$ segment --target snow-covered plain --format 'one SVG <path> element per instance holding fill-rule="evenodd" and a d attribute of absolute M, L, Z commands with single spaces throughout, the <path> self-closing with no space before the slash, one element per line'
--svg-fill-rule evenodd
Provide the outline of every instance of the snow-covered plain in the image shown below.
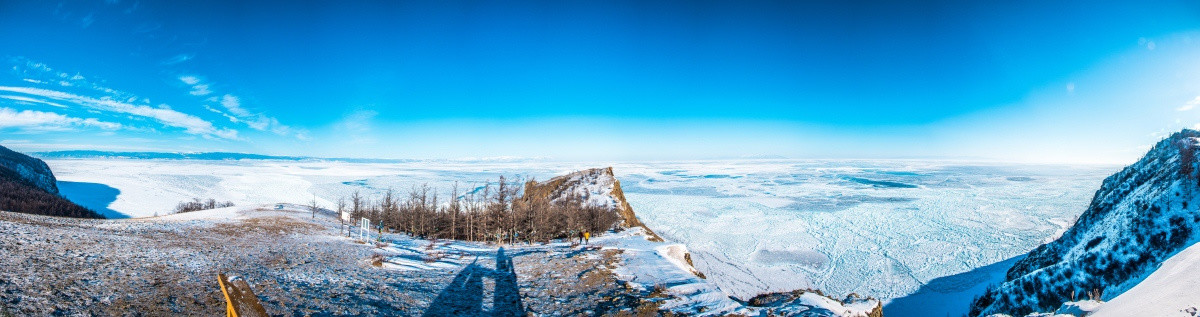
<path fill-rule="evenodd" d="M 854 293 L 886 299 L 904 297 L 936 278 L 963 273 L 1022 254 L 1062 232 L 1085 207 L 1103 178 L 1120 168 L 1116 166 L 1080 166 L 1010 165 L 931 161 L 821 161 L 767 160 L 628 163 L 506 162 L 455 162 L 357 163 L 314 161 L 225 161 L 94 159 L 46 160 L 60 181 L 101 184 L 119 191 L 110 203 L 91 199 L 94 209 L 108 209 L 130 218 L 166 214 L 179 202 L 195 198 L 212 198 L 241 205 L 283 202 L 303 203 L 315 198 L 324 206 L 355 191 L 374 196 L 390 187 L 402 192 L 425 182 L 445 195 L 456 181 L 462 193 L 504 176 L 540 180 L 588 168 L 612 165 L 630 204 L 641 220 L 667 240 L 686 244 L 696 267 L 725 292 L 744 300 L 760 292 L 815 288 L 835 296 Z M 63 192 L 69 198 L 79 193 Z"/>
<path fill-rule="evenodd" d="M 620 168 L 622 185 L 630 204 L 647 225 L 668 240 L 685 243 L 692 252 L 696 267 L 728 293 L 743 299 L 764 290 L 781 291 L 810 286 L 832 294 L 856 293 L 887 299 L 906 296 L 936 278 L 958 274 L 1018 256 L 1058 234 L 1082 212 L 1104 177 L 1116 170 L 1117 166 L 1085 167 L 976 164 L 918 161 L 862 162 L 809 161 L 758 161 L 750 162 L 697 162 Z"/>

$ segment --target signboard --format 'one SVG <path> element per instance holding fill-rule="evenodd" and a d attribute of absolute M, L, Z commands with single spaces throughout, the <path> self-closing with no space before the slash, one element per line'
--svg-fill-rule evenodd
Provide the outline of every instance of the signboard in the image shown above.
<path fill-rule="evenodd" d="M 365 241 L 369 241 L 370 225 L 370 219 L 363 217 L 365 218 L 361 218 L 360 231 L 360 240 Z"/>

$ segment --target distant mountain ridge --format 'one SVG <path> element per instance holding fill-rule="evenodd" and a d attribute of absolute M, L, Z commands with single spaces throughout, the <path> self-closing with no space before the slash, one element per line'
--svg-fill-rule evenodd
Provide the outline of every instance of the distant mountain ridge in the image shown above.
<path fill-rule="evenodd" d="M 548 158 L 495 157 L 489 158 L 435 159 L 392 159 L 370 158 L 335 158 L 304 156 L 283 156 L 228 152 L 176 152 L 122 151 L 76 150 L 32 152 L 33 156 L 45 159 L 147 159 L 174 160 L 211 160 L 215 161 L 228 160 L 271 160 L 294 161 L 329 161 L 353 163 L 404 163 L 430 161 L 476 162 L 517 162 L 543 160 Z"/>
<path fill-rule="evenodd" d="M 207 152 L 185 153 L 157 152 L 121 152 L 86 150 L 70 150 L 63 151 L 34 152 L 32 155 L 43 158 L 116 158 L 139 159 L 168 159 L 181 160 L 185 159 L 198 160 L 276 160 L 297 160 L 314 159 L 310 157 L 288 156 L 276 156 L 253 154 L 225 152 Z"/>
<path fill-rule="evenodd" d="M 1135 286 L 1172 256 L 1198 241 L 1195 233 L 1200 227 L 1200 179 L 1196 158 L 1200 153 L 1200 131 L 1185 129 L 1159 142 L 1138 162 L 1105 179 L 1090 205 L 1073 226 L 1058 239 L 1034 249 L 1008 271 L 1005 282 L 992 288 L 973 302 L 970 312 L 971 317 L 1001 313 L 1016 315 L 1056 311 L 1064 302 L 1087 299 L 1089 294 L 1101 293 L 1100 299 L 1107 300 L 1117 296 Z"/>
<path fill-rule="evenodd" d="M 56 180 L 48 165 L 44 161 L 8 149 L 0 145 L 0 210 L 31 214 L 85 218 L 104 218 L 102 215 L 74 203 L 59 195 Z"/>

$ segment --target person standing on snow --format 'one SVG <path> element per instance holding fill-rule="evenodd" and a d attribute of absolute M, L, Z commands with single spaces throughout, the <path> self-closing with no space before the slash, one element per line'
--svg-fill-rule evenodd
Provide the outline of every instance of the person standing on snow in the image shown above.
<path fill-rule="evenodd" d="M 584 244 L 588 244 L 588 243 L 590 239 L 590 232 L 586 231 L 583 233 L 584 243 Z"/>

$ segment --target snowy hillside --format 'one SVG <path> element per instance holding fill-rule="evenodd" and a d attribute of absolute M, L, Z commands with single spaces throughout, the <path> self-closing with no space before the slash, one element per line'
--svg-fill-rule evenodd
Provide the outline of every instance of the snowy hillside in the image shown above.
<path fill-rule="evenodd" d="M 612 167 L 605 168 L 595 168 L 574 172 L 564 175 L 554 177 L 544 182 L 528 181 L 524 190 L 525 195 L 547 197 L 550 202 L 554 203 L 574 197 L 580 199 L 584 205 L 600 207 L 615 211 L 622 217 L 622 226 L 627 228 L 638 227 L 644 229 L 651 240 L 662 241 L 657 235 L 640 221 L 630 205 L 626 200 L 619 181 L 614 176 Z"/>
<path fill-rule="evenodd" d="M 991 289 L 972 304 L 971 316 L 1001 313 L 1019 315 L 1057 310 L 1062 303 L 1085 298 L 1089 292 L 1099 292 L 1103 301 L 1121 296 L 1144 280 L 1167 259 L 1196 242 L 1195 232 L 1200 223 L 1200 179 L 1196 172 L 1197 139 L 1200 131 L 1183 130 L 1158 143 L 1138 162 L 1107 178 L 1095 195 L 1091 204 L 1074 225 L 1057 240 L 1036 248 L 1009 270 L 1005 282 Z"/>
<path fill-rule="evenodd" d="M 1200 295 L 1196 295 L 1200 287 L 1200 252 L 1200 244 L 1195 244 L 1168 259 L 1155 271 L 1131 289 L 1099 305 L 1092 316 L 1096 317 L 1145 316 L 1198 315 L 1200 311 Z"/>

